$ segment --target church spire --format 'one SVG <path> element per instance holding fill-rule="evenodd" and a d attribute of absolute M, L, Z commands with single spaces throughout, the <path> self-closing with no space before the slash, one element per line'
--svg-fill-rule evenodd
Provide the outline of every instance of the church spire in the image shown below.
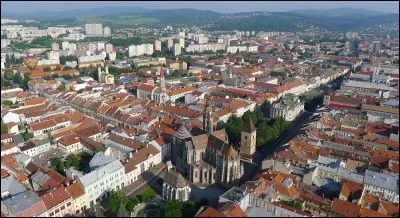
<path fill-rule="evenodd" d="M 208 134 L 206 135 L 211 135 L 211 134 L 213 131 L 213 110 L 210 103 L 210 98 L 208 95 L 206 98 L 206 105 L 205 110 L 203 116 L 203 130 Z"/>
<path fill-rule="evenodd" d="M 164 73 L 162 67 L 160 69 L 160 87 L 163 89 L 165 89 L 165 80 Z"/>

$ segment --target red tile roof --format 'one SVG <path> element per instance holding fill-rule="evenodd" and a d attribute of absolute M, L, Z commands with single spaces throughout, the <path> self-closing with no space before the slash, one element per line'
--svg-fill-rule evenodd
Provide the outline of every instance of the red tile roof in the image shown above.
<path fill-rule="evenodd" d="M 39 197 L 44 201 L 44 203 L 45 205 L 48 210 L 71 198 L 73 198 L 72 197 L 65 187 L 61 186 Z"/>
<path fill-rule="evenodd" d="M 336 213 L 345 217 L 358 217 L 361 206 L 360 205 L 356 205 L 350 202 L 341 200 L 336 198 L 335 198 L 332 203 L 331 210 L 334 213 Z"/>

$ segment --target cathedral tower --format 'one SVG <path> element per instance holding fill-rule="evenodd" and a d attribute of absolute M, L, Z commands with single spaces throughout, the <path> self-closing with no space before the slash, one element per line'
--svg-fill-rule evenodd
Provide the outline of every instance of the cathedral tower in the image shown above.
<path fill-rule="evenodd" d="M 251 119 L 244 124 L 244 128 L 242 132 L 241 133 L 241 145 L 240 152 L 241 156 L 247 157 L 249 158 L 253 156 L 256 150 L 256 129 L 251 120 Z"/>
<path fill-rule="evenodd" d="M 205 110 L 203 116 L 203 130 L 208 134 L 206 135 L 211 135 L 211 134 L 213 131 L 213 112 L 212 108 L 210 104 L 209 97 L 207 97 L 207 100 Z"/>
<path fill-rule="evenodd" d="M 165 80 L 164 73 L 162 67 L 160 69 L 160 87 L 163 89 L 165 89 Z"/>

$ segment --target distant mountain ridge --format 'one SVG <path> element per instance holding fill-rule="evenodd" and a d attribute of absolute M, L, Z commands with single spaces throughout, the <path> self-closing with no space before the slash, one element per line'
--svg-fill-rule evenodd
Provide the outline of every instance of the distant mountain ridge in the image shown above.
<path fill-rule="evenodd" d="M 395 13 L 386 13 L 364 9 L 352 8 L 340 8 L 325 10 L 299 10 L 284 12 L 271 12 L 259 10 L 252 12 L 228 13 L 220 13 L 209 10 L 200 10 L 188 8 L 184 9 L 148 9 L 140 7 L 117 7 L 105 7 L 90 9 L 82 9 L 71 11 L 33 12 L 24 14 L 8 13 L 2 11 L 2 18 L 6 17 L 14 19 L 35 19 L 43 21 L 55 21 L 62 20 L 73 23 L 76 18 L 84 16 L 91 17 L 106 17 L 111 23 L 120 19 L 120 16 L 137 15 L 144 19 L 148 18 L 157 20 L 157 25 L 163 26 L 173 24 L 180 24 L 188 26 L 206 26 L 210 30 L 227 30 L 256 31 L 300 31 L 305 28 L 307 28 L 307 24 L 334 31 L 345 31 L 356 28 L 384 24 L 399 22 L 399 15 Z M 127 26 L 132 25 L 132 23 L 128 23 Z"/>

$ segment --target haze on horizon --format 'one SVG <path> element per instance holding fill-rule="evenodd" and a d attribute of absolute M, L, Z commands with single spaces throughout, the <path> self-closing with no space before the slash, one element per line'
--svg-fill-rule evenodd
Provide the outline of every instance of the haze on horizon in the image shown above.
<path fill-rule="evenodd" d="M 363 9 L 389 13 L 399 13 L 399 1 L 393 1 L 330 1 L 326 2 L 320 1 L 289 1 L 277 2 L 270 1 L 266 2 L 254 1 L 231 2 L 227 1 L 218 2 L 208 1 L 192 1 L 184 2 L 173 1 L 169 2 L 155 1 L 135 1 L 133 2 L 117 1 L 92 2 L 86 1 L 18 1 L 2 1 L 1 4 L 2 8 L 2 12 L 22 13 L 40 11 L 62 11 L 80 9 L 87 9 L 111 6 L 118 7 L 118 6 L 127 7 L 141 7 L 149 9 L 169 9 L 190 8 L 202 10 L 210 10 L 223 13 L 250 12 L 251 11 L 264 11 L 279 12 L 297 10 L 322 10 L 349 7 L 354 8 L 359 8 Z"/>

